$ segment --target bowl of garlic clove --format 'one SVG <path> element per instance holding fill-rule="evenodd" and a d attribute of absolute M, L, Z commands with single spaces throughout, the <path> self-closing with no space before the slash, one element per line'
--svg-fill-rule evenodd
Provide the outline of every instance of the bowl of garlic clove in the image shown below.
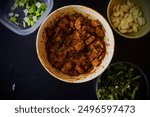
<path fill-rule="evenodd" d="M 148 0 L 114 0 L 110 0 L 110 1 L 107 8 L 107 16 L 110 24 L 117 33 L 124 37 L 134 39 L 139 38 L 145 35 L 149 32 L 150 32 L 150 14 L 149 16 L 150 6 L 149 8 L 150 1 Z"/>

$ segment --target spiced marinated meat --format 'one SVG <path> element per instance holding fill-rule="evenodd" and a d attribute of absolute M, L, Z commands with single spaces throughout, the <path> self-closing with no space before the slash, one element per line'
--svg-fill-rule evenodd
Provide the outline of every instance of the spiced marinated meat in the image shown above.
<path fill-rule="evenodd" d="M 82 74 L 88 73 L 92 71 L 94 67 L 96 67 L 101 64 L 101 62 L 105 55 L 106 51 L 104 39 L 105 33 L 104 29 L 101 24 L 98 20 L 93 20 L 89 19 L 78 13 L 75 13 L 71 15 L 66 15 L 57 21 L 53 27 L 47 27 L 45 30 L 47 35 L 47 39 L 46 46 L 45 44 L 47 54 L 47 58 L 50 64 L 56 69 L 64 73 L 72 76 L 76 76 Z"/>

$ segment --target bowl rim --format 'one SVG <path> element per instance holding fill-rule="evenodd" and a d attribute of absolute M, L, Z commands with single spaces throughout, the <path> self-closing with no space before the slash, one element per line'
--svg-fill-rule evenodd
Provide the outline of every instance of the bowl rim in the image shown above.
<path fill-rule="evenodd" d="M 48 20 L 50 16 L 58 12 L 59 10 L 60 12 L 62 8 L 63 9 L 70 7 L 83 7 L 87 9 L 87 8 L 96 13 L 99 14 L 100 17 L 104 20 L 105 20 L 106 25 L 108 26 L 111 33 L 112 34 L 108 34 L 111 35 L 111 39 L 113 43 L 113 47 L 112 45 L 113 49 L 111 55 L 109 59 L 109 62 L 104 66 L 108 66 L 110 63 L 113 57 L 114 53 L 115 45 L 115 41 L 114 37 L 113 32 L 109 24 L 106 19 L 106 18 L 103 17 L 100 13 L 93 9 L 89 7 L 82 5 L 68 5 L 61 7 L 55 10 L 48 15 L 42 23 L 38 31 L 36 39 L 36 49 L 38 57 L 40 61 L 40 62 L 46 71 L 54 77 L 59 80 L 70 83 L 82 83 L 87 82 L 96 78 L 97 76 L 99 76 L 94 73 L 91 73 L 97 75 L 91 78 L 92 77 L 86 77 L 83 79 L 76 80 L 72 81 L 68 81 L 68 80 L 62 78 L 58 78 L 55 74 L 51 73 L 51 71 L 46 68 L 39 54 L 39 50 L 38 46 L 39 40 L 39 35 L 42 28 L 42 27 L 47 20 Z M 104 72 L 107 67 L 105 67 L 101 73 Z"/>
<path fill-rule="evenodd" d="M 107 7 L 107 16 L 109 23 L 111 26 L 115 31 L 116 32 L 120 35 L 124 37 L 130 39 L 134 39 L 132 40 L 137 39 L 138 39 L 146 35 L 150 32 L 150 27 L 149 30 L 138 36 L 132 36 L 124 34 L 120 32 L 115 28 L 114 27 L 111 22 L 110 19 L 110 13 L 109 12 L 110 6 L 113 0 L 110 0 Z"/>
<path fill-rule="evenodd" d="M 148 99 L 150 95 L 150 91 L 149 93 L 150 89 L 150 85 L 146 75 L 142 69 L 138 66 L 135 64 L 131 62 L 125 61 L 120 61 L 112 63 L 111 63 L 107 68 L 105 71 L 109 68 L 115 65 L 120 63 L 127 64 L 132 66 L 138 70 L 140 71 L 143 76 L 145 80 L 146 87 L 147 91 L 146 90 L 146 95 L 145 99 Z M 99 101 L 98 95 L 97 91 L 98 93 L 98 86 L 99 80 L 105 72 L 102 73 L 102 74 L 97 77 L 96 82 L 96 91 L 95 89 L 96 93 L 96 96 Z"/>

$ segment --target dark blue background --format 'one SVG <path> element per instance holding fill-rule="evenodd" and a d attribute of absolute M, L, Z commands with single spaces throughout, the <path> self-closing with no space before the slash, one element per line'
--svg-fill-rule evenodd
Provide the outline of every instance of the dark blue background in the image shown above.
<path fill-rule="evenodd" d="M 95 88 L 95 83 L 96 79 L 86 83 L 78 84 L 71 84 L 60 81 L 51 76 L 42 66 L 39 61 L 37 57 L 35 44 L 36 40 L 37 30 L 32 34 L 27 36 L 20 36 L 12 32 L 6 28 L 0 23 L 0 99 L 80 99 L 87 100 L 96 99 Z M 150 82 L 150 55 L 149 57 L 150 51 L 150 33 L 143 37 L 139 39 L 135 39 L 135 40 L 123 38 L 113 31 L 115 38 L 115 51 L 113 59 L 111 63 L 118 61 L 127 61 L 135 64 L 139 66 L 145 73 Z M 78 4 L 88 6 L 94 9 L 103 15 L 107 20 L 107 7 L 109 0 L 54 0 L 54 5 L 53 10 L 65 5 L 74 4 Z M 16 84 L 15 91 L 12 91 L 12 86 L 14 83 Z"/>

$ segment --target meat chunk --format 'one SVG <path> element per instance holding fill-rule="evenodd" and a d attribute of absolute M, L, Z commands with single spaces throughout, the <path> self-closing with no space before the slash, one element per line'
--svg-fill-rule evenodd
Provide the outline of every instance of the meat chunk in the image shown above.
<path fill-rule="evenodd" d="M 83 65 L 82 63 L 82 66 L 85 71 L 86 72 L 90 72 L 93 68 L 92 63 L 86 60 L 84 63 Z"/>
<path fill-rule="evenodd" d="M 63 37 L 63 33 L 61 32 L 62 33 L 58 33 L 58 34 L 55 38 L 55 39 L 57 42 L 61 41 Z"/>
<path fill-rule="evenodd" d="M 89 37 L 86 41 L 87 46 L 88 45 L 92 43 L 95 39 L 95 38 L 96 37 L 93 36 Z"/>
<path fill-rule="evenodd" d="M 70 27 L 74 29 L 74 21 L 70 21 L 69 26 L 70 24 Z"/>
<path fill-rule="evenodd" d="M 96 34 L 101 37 L 104 37 L 104 33 L 102 29 L 99 27 L 94 28 L 96 29 Z"/>
<path fill-rule="evenodd" d="M 94 49 L 89 56 L 89 60 L 92 61 L 94 61 L 92 60 L 99 57 L 97 56 L 99 56 L 97 51 Z"/>
<path fill-rule="evenodd" d="M 69 47 L 73 38 L 73 35 L 69 35 L 65 37 L 67 38 L 64 39 L 64 45 L 68 47 Z"/>
<path fill-rule="evenodd" d="M 81 57 L 77 59 L 77 63 L 80 67 L 81 64 L 84 65 L 86 61 L 86 57 L 82 55 Z"/>
<path fill-rule="evenodd" d="M 72 66 L 71 62 L 68 62 L 64 64 L 61 70 L 63 73 L 67 73 L 72 67 Z"/>
<path fill-rule="evenodd" d="M 60 71 L 65 74 L 72 76 L 76 76 L 81 74 L 85 74 L 91 72 L 94 68 L 101 64 L 101 62 L 104 57 L 106 53 L 105 43 L 103 37 L 104 39 L 105 34 L 104 30 L 101 24 L 98 20 L 92 20 L 85 17 L 81 14 L 77 13 L 73 13 L 75 14 L 69 15 L 63 16 L 63 17 L 59 19 L 53 27 L 49 27 L 45 29 L 46 37 L 45 35 L 46 41 L 45 46 L 47 54 L 47 58 L 50 64 L 59 71 Z"/>
<path fill-rule="evenodd" d="M 88 33 L 94 33 L 95 32 L 94 28 L 89 26 L 90 25 L 83 25 L 82 30 L 83 31 L 84 30 Z"/>
<path fill-rule="evenodd" d="M 80 74 L 84 73 L 84 69 L 82 68 L 78 65 L 76 65 L 76 69 Z"/>
<path fill-rule="evenodd" d="M 75 39 L 79 39 L 80 40 L 81 39 L 81 35 L 78 31 L 74 31 L 74 37 Z"/>
<path fill-rule="evenodd" d="M 101 62 L 97 59 L 94 59 L 92 62 L 93 66 L 95 67 L 99 65 L 100 63 Z"/>
<path fill-rule="evenodd" d="M 94 44 L 94 46 L 97 46 L 101 48 L 104 48 L 105 44 L 103 43 L 102 39 L 97 39 Z"/>
<path fill-rule="evenodd" d="M 78 17 L 75 22 L 75 28 L 78 30 L 82 29 L 81 28 L 81 26 L 83 19 L 82 17 Z"/>
<path fill-rule="evenodd" d="M 99 60 L 102 60 L 104 57 L 106 52 L 105 51 L 104 49 L 99 57 Z"/>
<path fill-rule="evenodd" d="M 48 51 L 51 53 L 53 53 L 58 52 L 56 51 L 60 48 L 60 44 L 58 43 L 56 44 L 50 48 L 49 49 Z M 51 43 L 51 45 L 52 45 L 52 44 Z"/>
<path fill-rule="evenodd" d="M 97 20 L 92 20 L 92 23 L 91 21 L 92 26 L 96 27 L 101 25 L 101 23 L 96 19 Z"/>
<path fill-rule="evenodd" d="M 51 28 L 46 28 L 45 31 L 46 29 L 46 33 L 48 37 L 52 35 L 53 32 Z"/>
<path fill-rule="evenodd" d="M 83 41 L 79 41 L 75 46 L 75 50 L 79 52 L 80 50 L 84 48 L 84 45 Z"/>
<path fill-rule="evenodd" d="M 61 27 L 56 27 L 54 31 L 55 31 L 55 36 L 57 36 L 61 31 Z"/>
<path fill-rule="evenodd" d="M 69 23 L 68 19 L 65 17 L 58 23 L 58 26 L 64 29 L 66 29 Z"/>

